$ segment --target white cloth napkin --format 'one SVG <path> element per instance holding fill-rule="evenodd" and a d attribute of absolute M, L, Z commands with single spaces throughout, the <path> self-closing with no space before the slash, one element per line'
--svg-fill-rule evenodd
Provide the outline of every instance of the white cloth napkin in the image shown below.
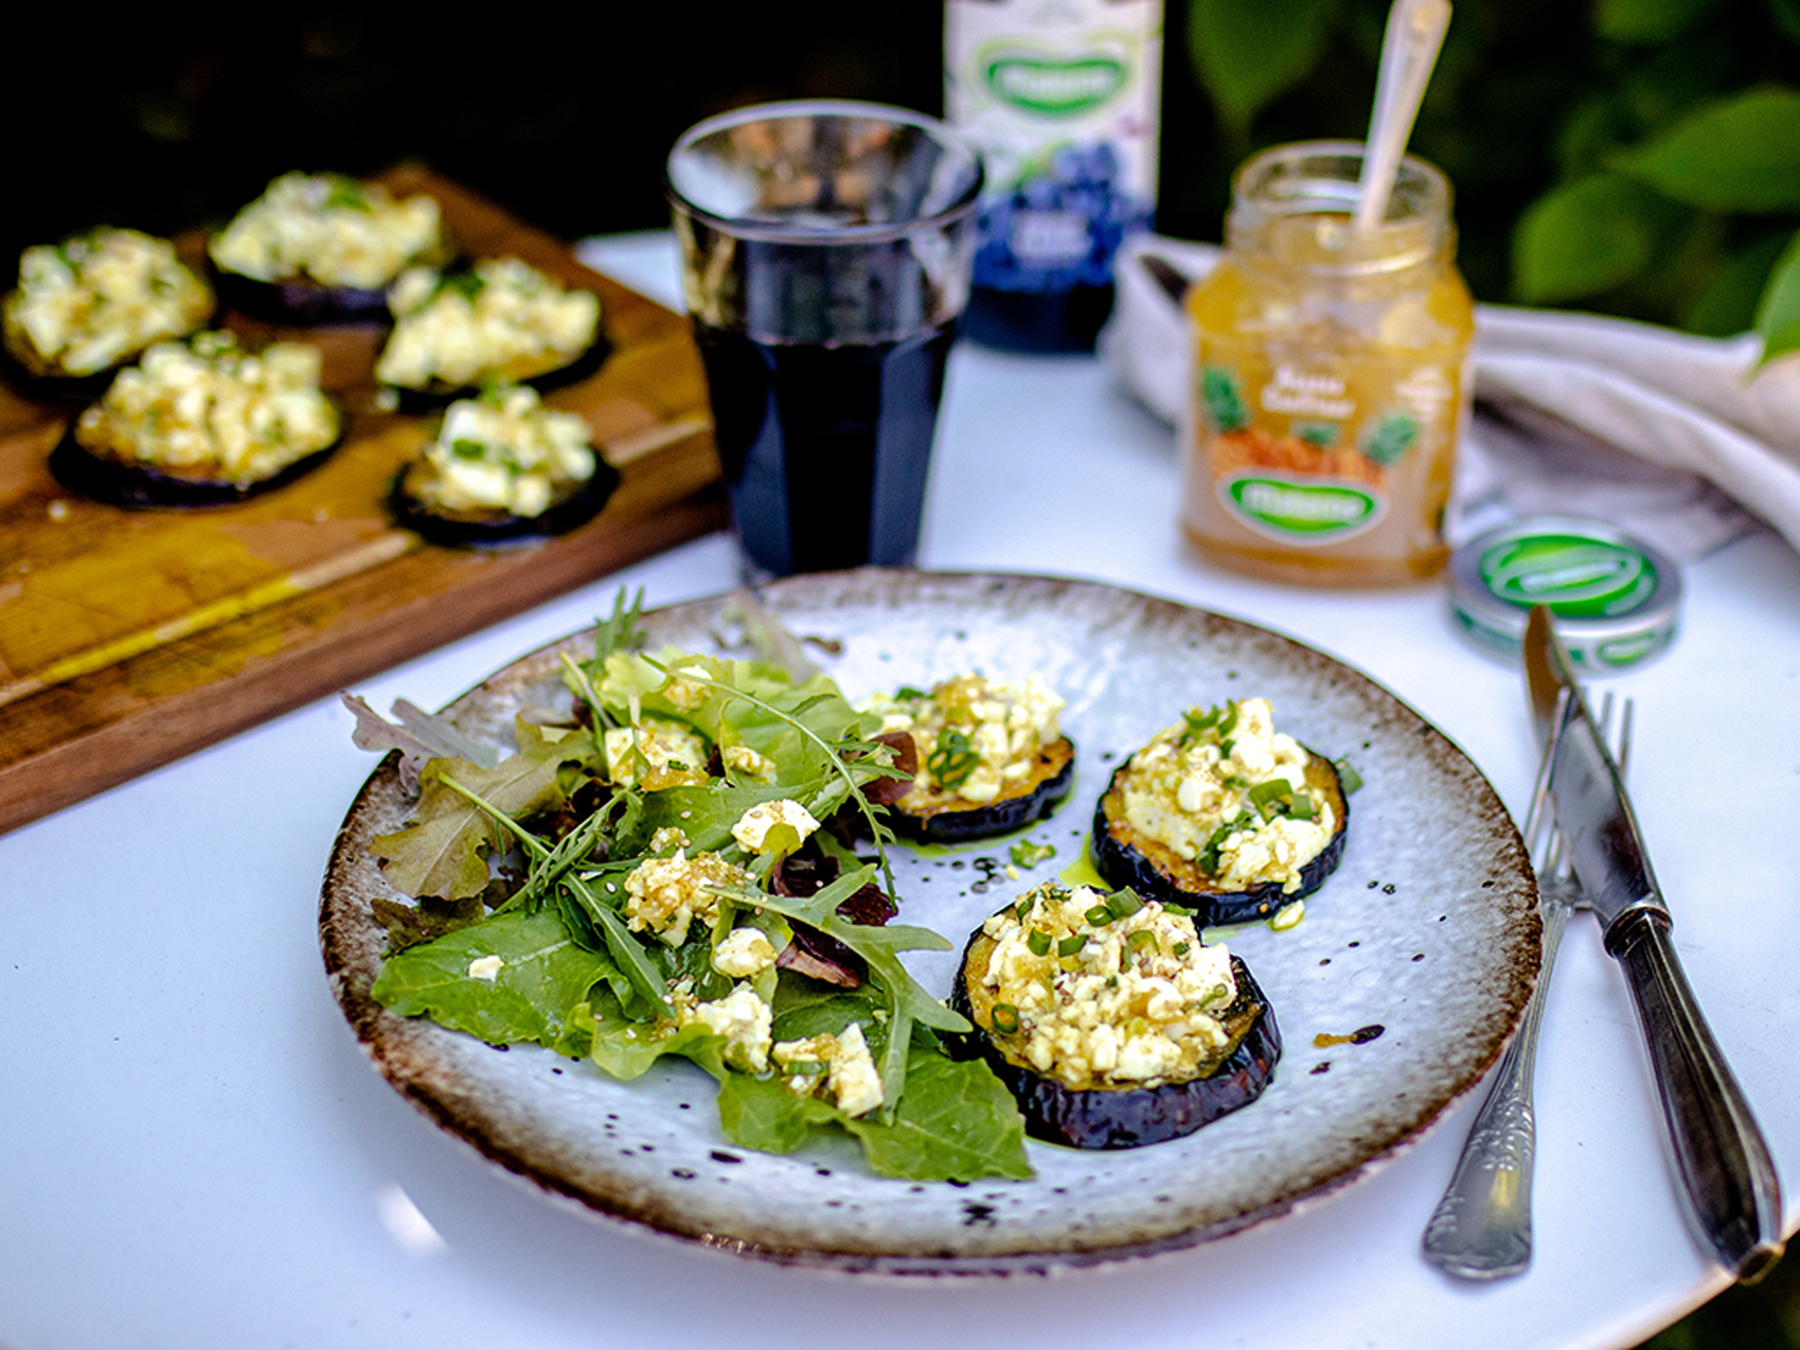
<path fill-rule="evenodd" d="M 1449 529 L 1453 543 L 1508 518 L 1554 512 L 1607 520 L 1685 562 L 1767 522 L 1800 550 L 1800 355 L 1755 368 L 1760 344 L 1752 334 L 1725 341 L 1693 337 L 1649 325 L 1587 315 L 1483 305 L 1477 307 L 1476 393 L 1482 413 L 1460 454 Z M 1188 394 L 1191 335 L 1179 305 L 1143 259 L 1152 254 L 1193 279 L 1207 274 L 1220 256 L 1217 247 L 1142 234 L 1127 243 L 1118 257 L 1116 310 L 1100 338 L 1100 352 L 1125 390 L 1169 423 L 1180 424 Z"/>

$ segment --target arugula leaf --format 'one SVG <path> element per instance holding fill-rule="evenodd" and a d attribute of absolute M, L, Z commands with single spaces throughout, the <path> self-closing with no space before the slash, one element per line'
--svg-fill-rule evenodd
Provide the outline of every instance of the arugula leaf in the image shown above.
<path fill-rule="evenodd" d="M 911 976 L 897 954 L 905 950 L 950 950 L 950 941 L 930 929 L 904 925 L 871 926 L 852 923 L 836 915 L 837 906 L 874 877 L 875 868 L 866 866 L 844 873 L 812 896 L 802 899 L 744 891 L 731 892 L 740 903 L 760 905 L 786 917 L 804 922 L 847 946 L 865 962 L 874 985 L 887 1000 L 885 1027 L 888 1043 L 879 1063 L 888 1113 L 905 1096 L 911 1035 L 914 1024 L 955 1032 L 970 1031 L 969 1023 L 922 988 Z"/>
<path fill-rule="evenodd" d="M 500 914 L 387 958 L 370 992 L 377 1002 L 403 1016 L 426 1015 L 446 1027 L 471 1034 L 493 1044 L 535 1042 L 566 1054 L 587 1054 L 591 1019 L 576 1012 L 587 1004 L 594 986 L 619 976 L 607 957 L 577 945 L 556 913 L 547 910 L 534 914 Z M 491 979 L 480 978 L 482 958 L 499 958 Z"/>

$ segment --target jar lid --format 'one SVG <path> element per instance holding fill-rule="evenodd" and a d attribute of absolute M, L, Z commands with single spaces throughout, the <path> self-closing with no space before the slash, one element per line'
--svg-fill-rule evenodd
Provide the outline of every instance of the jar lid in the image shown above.
<path fill-rule="evenodd" d="M 1487 531 L 1453 551 L 1450 562 L 1451 603 L 1457 628 L 1481 649 L 1509 661 L 1517 661 L 1530 608 L 1546 604 L 1555 616 L 1557 631 L 1575 667 L 1596 674 L 1619 672 L 1652 659 L 1672 644 L 1677 628 L 1682 586 L 1676 563 L 1652 546 L 1600 521 L 1549 515 L 1517 521 Z"/>

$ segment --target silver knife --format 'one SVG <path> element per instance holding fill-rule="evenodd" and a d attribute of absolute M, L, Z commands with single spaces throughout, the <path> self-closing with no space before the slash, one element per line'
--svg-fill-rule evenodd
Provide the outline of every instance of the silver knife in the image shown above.
<path fill-rule="evenodd" d="M 1572 705 L 1551 772 L 1550 788 L 1575 872 L 1604 932 L 1605 949 L 1623 967 L 1643 1032 L 1691 1217 L 1707 1245 L 1739 1280 L 1750 1284 L 1766 1273 L 1783 1252 L 1779 1182 L 1767 1145 L 1685 979 L 1670 937 L 1672 924 L 1619 772 L 1557 636 L 1549 608 L 1537 606 L 1529 616 L 1524 646 L 1526 676 L 1537 730 L 1545 744 L 1555 731 L 1565 690 Z"/>

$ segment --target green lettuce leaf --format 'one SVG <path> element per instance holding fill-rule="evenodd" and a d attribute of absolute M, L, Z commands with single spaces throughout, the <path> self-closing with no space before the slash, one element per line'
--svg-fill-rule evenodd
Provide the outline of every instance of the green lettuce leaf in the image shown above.
<path fill-rule="evenodd" d="M 424 1015 L 451 1029 L 466 1032 L 492 1044 L 534 1042 L 566 1054 L 586 1055 L 593 1022 L 586 1008 L 594 986 L 622 978 L 607 957 L 576 944 L 554 909 L 531 914 L 507 912 L 388 957 L 373 986 L 372 996 L 391 1011 L 404 1016 Z M 469 973 L 472 962 L 498 956 L 500 964 L 492 980 Z"/>
<path fill-rule="evenodd" d="M 803 1146 L 815 1128 L 841 1128 L 861 1143 L 871 1170 L 884 1177 L 917 1181 L 971 1181 L 986 1177 L 1025 1179 L 1033 1174 L 1025 1149 L 1024 1122 L 1012 1097 L 980 1062 L 955 1062 L 921 1040 L 913 1042 L 905 1095 L 889 1120 L 878 1111 L 852 1118 L 825 1099 L 794 1094 L 777 1077 L 757 1078 L 742 1074 L 727 1074 L 719 1093 L 720 1121 L 728 1138 L 743 1147 L 785 1155 Z"/>
<path fill-rule="evenodd" d="M 740 1073 L 728 1075 L 721 1084 L 718 1099 L 721 1125 L 727 1138 L 742 1147 L 778 1154 L 792 1153 L 806 1142 L 814 1127 L 845 1119 L 841 1110 L 823 1099 L 801 1096 L 789 1090 L 779 1078 L 758 1078 Z"/>
<path fill-rule="evenodd" d="M 1012 1096 L 980 1061 L 957 1062 L 937 1053 L 923 1053 L 913 1052 L 906 1075 L 907 1091 L 890 1121 L 876 1113 L 845 1121 L 845 1128 L 863 1143 L 870 1166 L 880 1175 L 920 1181 L 971 1181 L 986 1177 L 1025 1179 L 1033 1174 L 1025 1150 L 1024 1121 Z"/>

